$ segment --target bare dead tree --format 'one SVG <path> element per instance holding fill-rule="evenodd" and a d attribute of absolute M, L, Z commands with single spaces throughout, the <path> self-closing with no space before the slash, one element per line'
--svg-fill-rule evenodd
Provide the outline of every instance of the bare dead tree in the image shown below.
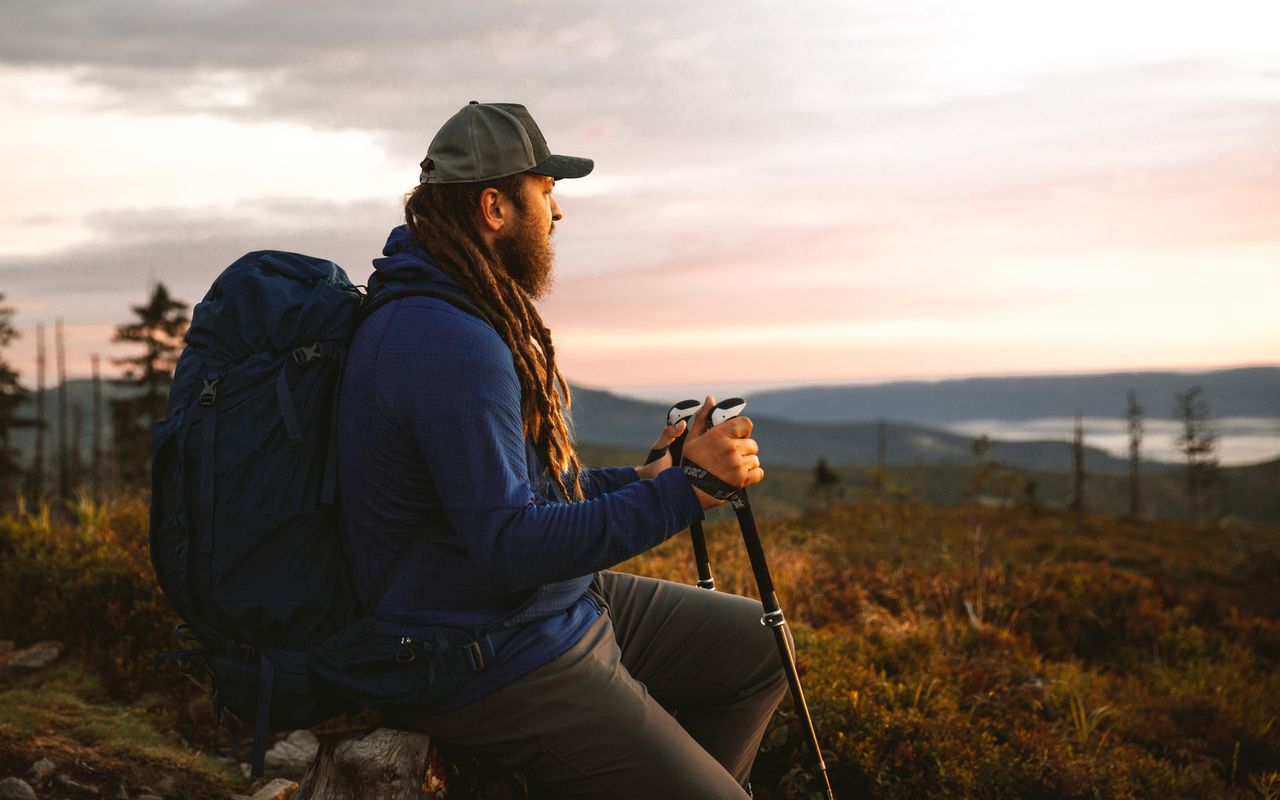
<path fill-rule="evenodd" d="M 69 498 L 71 493 L 71 485 L 68 440 L 68 404 L 66 378 L 65 342 L 63 321 L 60 317 L 55 320 L 55 341 L 58 411 L 57 456 L 58 492 L 60 498 Z"/>
<path fill-rule="evenodd" d="M 1128 397 L 1127 417 L 1129 438 L 1128 460 L 1129 464 L 1129 517 L 1138 518 L 1142 512 L 1141 479 L 1141 447 L 1143 432 L 1143 407 L 1139 404 L 1134 390 L 1129 390 Z"/>
<path fill-rule="evenodd" d="M 1084 430 L 1081 412 L 1077 410 L 1075 416 L 1075 421 L 1072 445 L 1074 488 L 1070 508 L 1074 512 L 1083 512 L 1085 507 L 1085 488 L 1086 474 L 1084 462 Z"/>
<path fill-rule="evenodd" d="M 877 469 L 875 479 L 875 487 L 878 495 L 882 500 L 885 495 L 888 478 L 888 434 L 886 421 L 882 419 L 877 422 Z"/>
<path fill-rule="evenodd" d="M 71 443 L 68 462 L 69 484 L 73 489 L 82 486 L 83 474 L 82 443 L 83 413 L 83 404 L 77 401 L 72 407 Z"/>
<path fill-rule="evenodd" d="M 92 476 L 91 483 L 94 502 L 100 502 L 102 498 L 102 434 L 103 430 L 102 421 L 102 387 L 100 371 L 100 359 L 98 354 L 94 353 L 91 357 L 92 383 L 92 458 L 91 464 Z"/>
<path fill-rule="evenodd" d="M 47 420 L 45 412 L 45 398 L 46 356 L 44 327 L 43 323 L 36 323 L 36 360 L 37 382 L 35 401 L 35 450 L 32 469 L 32 492 L 38 504 L 43 499 L 44 491 L 45 461 L 45 432 L 47 428 Z"/>

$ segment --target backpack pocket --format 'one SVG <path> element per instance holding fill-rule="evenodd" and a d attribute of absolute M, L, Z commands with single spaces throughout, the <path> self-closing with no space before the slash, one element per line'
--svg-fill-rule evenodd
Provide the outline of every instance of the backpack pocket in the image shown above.
<path fill-rule="evenodd" d="M 309 663 L 312 672 L 349 700 L 373 709 L 402 711 L 428 707 L 445 698 L 469 681 L 484 664 L 476 637 L 464 629 L 409 624 L 372 618 L 362 618 L 351 623 L 311 652 Z"/>
<path fill-rule="evenodd" d="M 315 680 L 308 668 L 305 655 L 301 652 L 272 650 L 265 656 L 271 660 L 270 691 L 265 695 L 261 662 L 238 659 L 227 655 L 206 654 L 206 662 L 214 677 L 218 702 L 233 713 L 244 723 L 265 725 L 269 719 L 270 727 L 276 729 L 289 729 L 310 727 L 348 709 L 345 703 Z M 267 707 L 262 706 L 263 698 L 270 696 Z M 268 719 L 257 719 L 264 712 Z"/>

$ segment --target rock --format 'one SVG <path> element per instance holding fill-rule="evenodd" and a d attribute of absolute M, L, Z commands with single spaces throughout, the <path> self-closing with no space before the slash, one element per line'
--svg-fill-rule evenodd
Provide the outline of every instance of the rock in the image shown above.
<path fill-rule="evenodd" d="M 58 786 L 71 792 L 77 794 L 96 797 L 101 795 L 101 791 L 99 787 L 80 783 L 65 775 L 59 775 L 54 778 L 53 783 Z"/>
<path fill-rule="evenodd" d="M 156 785 L 154 788 L 155 793 L 166 797 L 174 794 L 176 789 L 176 779 L 171 775 L 165 775 Z"/>
<path fill-rule="evenodd" d="M 291 780 L 278 778 L 271 781 L 252 795 L 251 800 L 286 800 L 298 789 L 298 784 Z"/>
<path fill-rule="evenodd" d="M 267 775 L 276 776 L 299 777 L 306 771 L 318 752 L 320 742 L 310 730 L 297 730 L 290 733 L 287 738 L 277 743 L 265 753 L 265 771 Z"/>
<path fill-rule="evenodd" d="M 0 800 L 37 800 L 37 796 L 33 788 L 22 779 L 15 777 L 7 777 L 0 781 Z"/>
<path fill-rule="evenodd" d="M 46 641 L 35 644 L 23 649 L 0 655 L 0 668 L 13 669 L 38 669 L 48 665 L 60 657 L 63 650 L 62 642 L 52 641 Z"/>
<path fill-rule="evenodd" d="M 57 770 L 57 763 L 46 757 L 40 759 L 33 763 L 28 773 L 36 783 L 42 783 Z"/>

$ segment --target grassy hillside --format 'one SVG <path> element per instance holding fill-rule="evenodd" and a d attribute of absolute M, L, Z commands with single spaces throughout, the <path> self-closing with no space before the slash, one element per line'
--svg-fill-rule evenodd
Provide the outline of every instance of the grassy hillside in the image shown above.
<path fill-rule="evenodd" d="M 1274 529 L 1240 528 L 1235 537 L 1179 523 L 1122 523 L 1108 517 L 965 509 L 939 510 L 910 502 L 863 503 L 765 526 L 766 546 L 784 610 L 796 624 L 802 676 L 838 796 L 868 798 L 1272 798 L 1280 789 L 1280 535 Z M 785 702 L 757 767 L 757 797 L 813 797 L 812 768 L 797 721 Z M 728 590 L 751 595 L 755 588 L 733 524 L 717 523 L 708 528 L 716 583 Z M 625 565 L 638 572 L 689 582 L 695 577 L 685 536 Z"/>
<path fill-rule="evenodd" d="M 1280 797 L 1280 530 L 1235 522 L 1223 527 L 1027 509 L 932 506 L 892 491 L 885 498 L 762 520 L 761 529 L 783 607 L 796 632 L 802 676 L 839 797 L 878 800 L 933 798 L 1072 800 L 1152 797 L 1236 800 Z M 64 666 L 20 680 L 0 676 L 0 772 L 20 775 L 39 754 L 75 764 L 108 794 L 174 777 L 182 797 L 221 798 L 245 784 L 208 753 L 209 714 L 206 692 L 151 656 L 170 647 L 172 617 L 150 574 L 144 497 L 100 507 L 81 505 L 74 516 L 29 512 L 0 518 L 0 632 L 20 645 L 51 637 L 68 645 Z M 754 781 L 760 800 L 813 797 L 811 759 L 788 700 L 768 731 Z M 754 586 L 734 521 L 716 517 L 707 527 L 714 571 L 721 589 L 753 596 Z M 687 536 L 681 535 L 622 568 L 683 582 L 695 577 Z"/>
<path fill-rule="evenodd" d="M 1280 460 L 1257 465 L 1221 469 L 1221 482 L 1215 490 L 1214 518 L 1280 526 Z M 1073 477 L 1067 472 L 1029 469 L 995 464 L 979 491 L 990 503 L 1017 506 L 1035 505 L 1047 510 L 1067 508 L 1073 492 Z M 895 491 L 932 505 L 955 506 L 969 501 L 978 471 L 973 463 L 897 465 L 888 468 L 884 483 Z M 767 481 L 750 491 L 757 512 L 768 515 L 793 515 L 825 503 L 822 498 L 813 496 L 813 469 L 775 464 L 765 457 Z M 1142 476 L 1143 516 L 1159 519 L 1184 519 L 1187 515 L 1184 476 L 1181 470 L 1166 470 Z M 1116 475 L 1088 475 L 1085 488 L 1085 509 L 1120 516 L 1129 513 L 1128 478 Z M 863 464 L 845 465 L 835 464 L 831 467 L 841 478 L 836 498 L 846 502 L 875 493 L 876 470 Z M 586 463 L 596 466 L 639 463 L 645 453 L 629 448 L 585 444 L 578 447 Z"/>

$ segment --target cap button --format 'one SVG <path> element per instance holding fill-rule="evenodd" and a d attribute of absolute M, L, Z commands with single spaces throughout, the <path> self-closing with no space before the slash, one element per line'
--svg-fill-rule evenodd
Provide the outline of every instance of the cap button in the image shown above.
<path fill-rule="evenodd" d="M 468 103 L 473 105 L 475 104 L 479 104 L 479 101 L 473 100 Z"/>

